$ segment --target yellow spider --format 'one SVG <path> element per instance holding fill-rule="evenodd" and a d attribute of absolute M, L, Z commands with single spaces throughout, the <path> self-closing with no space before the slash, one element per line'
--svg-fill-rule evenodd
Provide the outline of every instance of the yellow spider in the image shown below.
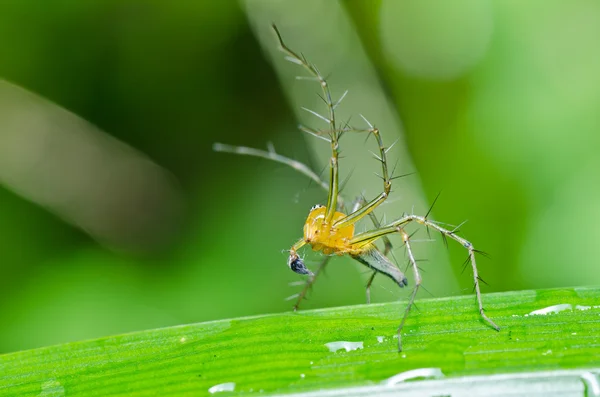
<path fill-rule="evenodd" d="M 425 216 L 413 215 L 406 215 L 386 225 L 382 226 L 372 212 L 386 200 L 391 190 L 391 183 L 393 179 L 388 172 L 386 155 L 391 147 L 385 148 L 379 131 L 363 117 L 369 129 L 358 129 L 347 126 L 341 127 L 336 123 L 335 110 L 347 93 L 334 103 L 327 83 L 315 66 L 286 46 L 276 26 L 273 25 L 280 49 L 286 55 L 285 59 L 306 69 L 310 75 L 321 87 L 328 112 L 328 118 L 308 109 L 305 110 L 326 121 L 330 127 L 324 131 L 319 131 L 303 126 L 298 127 L 303 131 L 316 136 L 329 142 L 333 151 L 329 162 L 330 176 L 328 185 L 306 165 L 278 154 L 271 148 L 267 151 L 246 147 L 225 145 L 217 142 L 213 147 L 215 151 L 262 157 L 288 165 L 308 176 L 328 191 L 327 205 L 315 205 L 310 211 L 304 226 L 304 236 L 289 249 L 288 265 L 294 272 L 305 275 L 309 275 L 309 279 L 299 297 L 294 309 L 296 310 L 309 289 L 332 255 L 348 255 L 365 265 L 374 271 L 367 284 L 367 302 L 370 302 L 370 287 L 376 274 L 380 273 L 389 277 L 400 287 L 408 286 L 408 280 L 402 271 L 386 257 L 392 246 L 386 236 L 397 232 L 401 235 L 415 279 L 415 286 L 398 329 L 398 349 L 402 351 L 401 332 L 422 281 L 413 253 L 409 236 L 404 229 L 407 224 L 415 222 L 440 232 L 444 239 L 451 238 L 468 250 L 468 259 L 472 266 L 475 290 L 481 317 L 498 331 L 499 327 L 485 314 L 482 303 L 475 257 L 476 250 L 470 242 L 456 234 L 458 227 L 452 230 L 444 228 L 438 223 L 428 219 L 429 211 Z M 375 136 L 379 149 L 379 156 L 375 156 L 382 164 L 383 191 L 369 202 L 361 198 L 356 200 L 353 210 L 348 214 L 342 213 L 343 199 L 339 194 L 338 165 L 340 137 L 347 132 L 363 132 Z M 298 250 L 308 244 L 316 251 L 321 251 L 327 255 L 314 274 L 307 268 L 298 254 Z M 366 232 L 355 234 L 355 223 L 368 215 L 376 228 Z M 374 244 L 379 239 L 384 240 L 385 248 L 382 253 Z"/>

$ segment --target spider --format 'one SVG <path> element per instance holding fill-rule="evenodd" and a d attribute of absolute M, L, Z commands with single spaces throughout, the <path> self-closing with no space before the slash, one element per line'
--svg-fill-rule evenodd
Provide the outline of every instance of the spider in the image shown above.
<path fill-rule="evenodd" d="M 388 258 L 392 245 L 387 236 L 393 234 L 399 234 L 406 249 L 408 260 L 414 274 L 415 284 L 397 331 L 398 339 L 398 350 L 402 352 L 402 342 L 401 333 L 422 281 L 412 248 L 410 237 L 404 229 L 409 223 L 416 223 L 440 232 L 445 242 L 449 238 L 458 242 L 469 252 L 465 267 L 470 262 L 472 267 L 474 284 L 480 315 L 495 331 L 500 329 L 484 312 L 479 283 L 480 279 L 476 265 L 475 254 L 480 253 L 469 241 L 458 235 L 458 227 L 451 229 L 442 227 L 440 223 L 428 219 L 432 206 L 425 216 L 406 214 L 391 223 L 382 225 L 372 212 L 386 201 L 390 193 L 393 179 L 403 176 L 393 177 L 389 175 L 386 155 L 393 145 L 385 147 L 379 130 L 361 115 L 368 127 L 364 129 L 354 128 L 347 125 L 341 126 L 336 118 L 335 110 L 347 94 L 347 90 L 335 103 L 332 98 L 328 83 L 315 66 L 286 46 L 277 27 L 272 25 L 280 49 L 285 55 L 285 59 L 304 68 L 310 75 L 305 78 L 316 81 L 320 85 L 329 116 L 323 116 L 309 109 L 303 109 L 325 121 L 330 127 L 326 130 L 317 130 L 300 125 L 299 130 L 325 140 L 330 144 L 332 153 L 329 163 L 329 182 L 322 181 L 319 176 L 304 164 L 276 153 L 272 146 L 265 151 L 248 147 L 227 145 L 216 142 L 212 148 L 216 151 L 261 157 L 285 164 L 297 170 L 310 178 L 328 192 L 327 205 L 316 205 L 311 208 L 303 228 L 303 237 L 296 242 L 289 251 L 288 265 L 292 271 L 309 277 L 294 307 L 296 311 L 304 297 L 332 256 L 348 255 L 362 264 L 373 270 L 366 287 L 367 303 L 370 303 L 370 288 L 376 274 L 380 273 L 390 278 L 401 288 L 408 286 L 408 280 L 404 273 Z M 340 138 L 347 132 L 365 133 L 374 137 L 378 145 L 379 155 L 374 155 L 381 164 L 383 185 L 382 192 L 369 202 L 360 196 L 354 203 L 352 211 L 348 214 L 343 212 L 344 202 L 339 190 L 339 178 L 338 167 Z M 306 245 L 310 245 L 314 251 L 320 251 L 326 256 L 314 273 L 308 269 L 297 251 Z M 375 227 L 372 230 L 356 234 L 355 223 L 368 216 Z M 375 246 L 375 242 L 380 239 L 384 242 L 383 252 Z"/>

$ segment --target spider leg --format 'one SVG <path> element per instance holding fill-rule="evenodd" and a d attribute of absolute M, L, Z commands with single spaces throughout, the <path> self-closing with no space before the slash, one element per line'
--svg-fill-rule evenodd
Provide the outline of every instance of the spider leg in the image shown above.
<path fill-rule="evenodd" d="M 418 290 L 422 283 L 422 279 L 411 247 L 409 235 L 402 229 L 400 232 L 405 245 L 408 258 L 413 270 L 415 281 L 415 285 L 410 297 L 402 319 L 397 331 L 398 339 L 398 349 L 400 353 L 402 350 L 402 337 L 401 332 L 408 317 L 411 308 L 413 304 L 417 294 Z"/>
<path fill-rule="evenodd" d="M 337 210 L 339 190 L 339 178 L 338 165 L 339 147 L 337 137 L 333 137 L 337 135 L 337 132 L 332 132 L 331 136 L 332 156 L 330 160 L 330 180 L 327 204 L 325 218 L 327 222 L 331 222 L 336 211 Z"/>
<path fill-rule="evenodd" d="M 374 271 L 370 277 L 366 285 L 366 303 L 370 304 L 371 299 L 370 290 L 375 277 L 378 271 Z M 386 256 L 391 252 L 393 247 L 391 242 L 387 236 L 383 236 L 382 239 L 384 243 L 384 248 L 383 255 Z M 365 205 L 366 199 L 361 195 L 356 198 L 353 205 L 353 213 L 360 207 Z M 373 212 L 370 212 L 368 215 L 375 228 L 380 228 L 381 224 Z"/>
<path fill-rule="evenodd" d="M 371 275 L 367 283 L 366 288 L 366 303 L 369 304 L 371 303 L 370 289 L 376 275 L 377 275 L 377 271 L 374 271 Z"/>
<path fill-rule="evenodd" d="M 306 165 L 303 163 L 276 153 L 273 147 L 270 147 L 268 151 L 249 147 L 229 145 L 221 143 L 214 143 L 212 147 L 214 151 L 241 155 L 245 155 L 263 158 L 277 162 L 288 166 L 298 171 L 312 180 L 323 189 L 328 190 L 329 186 L 326 182 L 322 181 L 319 176 Z"/>
<path fill-rule="evenodd" d="M 367 282 L 365 289 L 366 297 L 366 303 L 369 304 L 371 303 L 371 293 L 370 295 L 371 286 L 378 271 L 373 271 Z M 354 212 L 366 203 L 364 196 L 360 195 L 355 200 L 353 203 L 352 210 L 350 211 Z M 375 215 L 372 213 L 368 215 L 370 215 L 373 223 L 376 228 L 380 226 L 379 222 Z M 386 243 L 385 249 L 384 256 L 388 250 L 388 247 Z M 386 238 L 387 242 L 390 240 Z M 391 248 L 391 241 L 390 243 L 390 250 Z"/>
<path fill-rule="evenodd" d="M 384 243 L 384 249 L 383 254 L 387 256 L 391 252 L 393 247 L 391 242 L 387 236 L 381 236 Z M 361 195 L 354 200 L 352 210 L 354 212 L 362 206 L 366 205 L 366 199 Z M 368 215 L 375 228 L 378 229 L 381 227 L 381 222 L 372 211 Z"/>
<path fill-rule="evenodd" d="M 365 119 L 365 120 L 369 125 L 370 129 L 366 130 L 375 137 L 378 144 L 380 155 L 374 157 L 381 162 L 382 167 L 383 191 L 375 198 L 355 211 L 334 223 L 334 227 L 341 228 L 355 223 L 370 213 L 387 199 L 391 190 L 391 179 L 388 172 L 387 161 L 386 155 L 388 150 L 384 146 L 379 130 L 375 128 Z"/>
<path fill-rule="evenodd" d="M 460 243 L 468 252 L 469 258 L 472 268 L 475 289 L 480 315 L 490 326 L 499 331 L 500 329 L 484 312 L 479 283 L 481 279 L 478 274 L 475 256 L 476 250 L 470 242 L 459 236 L 452 230 L 447 229 L 432 221 L 423 216 L 415 215 L 407 215 L 389 224 L 378 229 L 355 235 L 350 241 L 356 249 L 363 250 L 368 250 L 374 241 L 384 236 L 392 233 L 403 232 L 403 227 L 409 223 L 414 222 L 433 229 L 445 236 Z"/>
<path fill-rule="evenodd" d="M 338 207 L 339 183 L 338 161 L 339 159 L 339 147 L 338 140 L 344 131 L 336 129 L 335 109 L 346 94 L 346 93 L 335 103 L 333 102 L 329 86 L 326 80 L 312 63 L 308 62 L 303 55 L 299 55 L 288 47 L 284 42 L 279 31 L 275 25 L 272 26 L 277 38 L 280 50 L 286 55 L 285 59 L 293 63 L 301 66 L 310 74 L 311 80 L 318 82 L 321 87 L 323 94 L 322 98 L 327 107 L 328 113 L 328 117 L 323 116 L 309 109 L 303 109 L 320 118 L 329 124 L 329 135 L 332 151 L 332 155 L 330 161 L 330 180 L 329 184 L 325 218 L 327 222 L 331 222 Z"/>
<path fill-rule="evenodd" d="M 241 146 L 229 145 L 221 143 L 213 143 L 213 151 L 243 155 L 245 155 L 262 158 L 274 161 L 288 166 L 308 177 L 324 190 L 329 192 L 329 184 L 321 179 L 317 173 L 310 169 L 310 167 L 303 163 L 285 156 L 276 153 L 273 147 L 270 147 L 268 151 L 249 147 Z M 339 208 L 343 207 L 345 201 L 342 196 L 338 193 L 337 203 Z"/>
<path fill-rule="evenodd" d="M 298 298 L 293 308 L 294 312 L 298 310 L 301 303 L 305 298 L 308 292 L 312 287 L 320 273 L 324 270 L 325 267 L 328 263 L 331 257 L 327 255 L 320 264 L 319 264 L 315 273 L 308 278 L 303 289 L 298 296 Z"/>

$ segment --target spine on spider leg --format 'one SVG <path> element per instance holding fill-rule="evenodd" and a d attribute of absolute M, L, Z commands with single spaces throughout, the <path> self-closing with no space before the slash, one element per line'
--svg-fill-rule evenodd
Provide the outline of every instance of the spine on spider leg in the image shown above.
<path fill-rule="evenodd" d="M 359 253 L 351 256 L 356 260 L 370 268 L 387 276 L 396 282 L 401 287 L 408 286 L 408 281 L 403 272 L 398 269 L 390 260 L 377 249 L 375 245 L 371 244 L 366 247 Z"/>

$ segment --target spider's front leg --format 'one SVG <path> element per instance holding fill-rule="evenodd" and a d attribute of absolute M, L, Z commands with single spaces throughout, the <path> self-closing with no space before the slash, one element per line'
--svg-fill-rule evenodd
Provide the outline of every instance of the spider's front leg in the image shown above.
<path fill-rule="evenodd" d="M 373 135 L 376 139 L 379 149 L 380 155 L 374 157 L 381 163 L 382 169 L 383 191 L 375 198 L 354 211 L 350 214 L 334 223 L 333 226 L 339 228 L 354 224 L 367 215 L 372 214 L 373 211 L 387 199 L 391 191 L 391 182 L 393 178 L 389 176 L 386 155 L 393 145 L 385 149 L 379 130 L 372 125 L 363 117 L 370 127 L 366 132 Z"/>

